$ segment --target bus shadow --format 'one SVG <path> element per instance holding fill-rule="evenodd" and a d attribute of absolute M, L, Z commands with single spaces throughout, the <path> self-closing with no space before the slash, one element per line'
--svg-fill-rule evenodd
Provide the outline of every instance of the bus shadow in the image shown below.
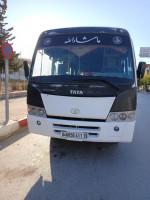
<path fill-rule="evenodd" d="M 54 200 L 75 200 L 92 199 L 93 192 L 96 197 L 96 192 L 92 191 L 91 190 L 93 180 L 94 182 L 96 170 L 100 171 L 99 170 L 99 166 L 103 167 L 105 166 L 105 162 L 108 157 L 112 158 L 116 153 L 119 146 L 118 144 L 108 143 L 95 143 L 77 142 L 55 139 L 51 138 L 50 141 L 50 165 L 51 177 L 52 177 L 51 181 L 46 181 L 43 176 L 40 176 L 38 180 L 35 184 L 30 190 L 24 200 L 49 200 L 47 199 Z M 99 200 L 104 199 L 97 194 L 97 198 L 93 199 L 97 199 Z M 97 190 L 99 189 L 95 188 Z"/>

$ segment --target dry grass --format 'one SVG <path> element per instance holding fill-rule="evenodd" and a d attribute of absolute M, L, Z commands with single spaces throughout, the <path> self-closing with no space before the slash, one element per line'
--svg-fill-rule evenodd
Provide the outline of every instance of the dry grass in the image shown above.
<path fill-rule="evenodd" d="M 9 83 L 9 90 L 10 92 L 17 91 L 27 90 L 27 81 L 22 81 L 10 80 Z M 0 89 L 0 93 L 4 93 L 5 91 L 5 82 L 2 83 L 1 81 Z"/>

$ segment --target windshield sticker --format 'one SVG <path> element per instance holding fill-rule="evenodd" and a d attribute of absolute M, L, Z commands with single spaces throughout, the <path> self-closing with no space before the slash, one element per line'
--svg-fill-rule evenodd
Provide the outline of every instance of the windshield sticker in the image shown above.
<path fill-rule="evenodd" d="M 52 41 L 51 38 L 46 38 L 44 41 L 44 45 L 50 45 Z"/>
<path fill-rule="evenodd" d="M 87 37 L 85 35 L 82 40 L 78 40 L 78 37 L 71 37 L 73 38 L 68 37 L 68 40 L 63 43 L 66 44 L 71 43 L 75 43 L 82 44 L 87 43 L 93 40 L 96 40 L 97 43 L 100 43 L 100 41 L 98 37 L 99 36 L 94 37 L 90 39 L 87 39 Z"/>
<path fill-rule="evenodd" d="M 121 37 L 116 36 L 116 37 L 113 38 L 113 42 L 116 44 L 121 44 L 122 42 L 122 41 Z"/>

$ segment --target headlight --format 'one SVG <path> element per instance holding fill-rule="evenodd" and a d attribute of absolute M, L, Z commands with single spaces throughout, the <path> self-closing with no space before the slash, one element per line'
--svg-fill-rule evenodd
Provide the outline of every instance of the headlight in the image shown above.
<path fill-rule="evenodd" d="M 46 113 L 44 108 L 36 107 L 37 106 L 28 105 L 28 112 L 29 114 L 43 117 L 46 117 Z"/>
<path fill-rule="evenodd" d="M 135 118 L 135 112 L 130 113 L 128 114 L 128 118 L 132 120 L 133 119 Z"/>
<path fill-rule="evenodd" d="M 39 108 L 41 109 L 38 109 L 38 114 L 40 115 L 44 115 L 45 113 L 44 109 L 43 108 Z"/>
<path fill-rule="evenodd" d="M 37 111 L 38 110 L 34 107 L 32 107 L 31 110 L 32 114 L 36 114 L 34 115 L 38 114 Z"/>
<path fill-rule="evenodd" d="M 111 115 L 110 113 L 110 117 L 112 121 L 117 121 L 118 117 L 119 116 L 115 113 L 112 113 Z"/>
<path fill-rule="evenodd" d="M 114 121 L 118 122 L 127 121 L 131 121 L 135 120 L 135 111 L 128 111 L 126 112 L 110 112 L 108 116 L 106 121 L 109 122 Z"/>
<path fill-rule="evenodd" d="M 126 120 L 127 116 L 125 113 L 121 113 L 119 116 L 120 119 L 122 120 Z"/>

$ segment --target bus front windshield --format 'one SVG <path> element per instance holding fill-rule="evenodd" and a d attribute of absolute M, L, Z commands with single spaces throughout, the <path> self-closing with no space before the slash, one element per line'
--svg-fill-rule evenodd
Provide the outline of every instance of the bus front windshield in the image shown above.
<path fill-rule="evenodd" d="M 134 79 L 134 71 L 132 55 L 131 47 L 128 45 L 117 45 L 113 44 L 109 45 L 105 44 L 106 45 L 96 44 L 76 44 L 68 45 L 64 45 L 50 46 L 44 46 L 40 48 L 37 48 L 34 62 L 34 66 L 32 68 L 32 75 L 31 73 L 32 78 L 40 77 L 42 81 L 45 77 L 49 78 L 49 82 L 54 82 L 60 80 L 60 82 L 67 80 L 73 80 L 77 78 L 83 78 L 98 79 L 102 78 L 108 80 L 114 80 L 115 83 L 120 84 L 129 84 L 133 83 Z"/>

